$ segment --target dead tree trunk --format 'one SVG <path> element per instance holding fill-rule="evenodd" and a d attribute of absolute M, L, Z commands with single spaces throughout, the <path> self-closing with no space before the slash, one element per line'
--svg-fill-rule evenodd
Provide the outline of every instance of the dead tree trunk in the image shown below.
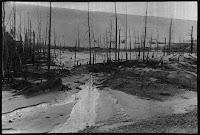
<path fill-rule="evenodd" d="M 140 59 L 140 44 L 139 33 L 138 36 L 138 59 Z"/>
<path fill-rule="evenodd" d="M 130 29 L 129 30 L 129 38 L 130 42 L 129 40 L 130 44 L 130 61 L 131 59 L 131 40 Z"/>
<path fill-rule="evenodd" d="M 16 3 L 14 3 L 14 17 L 13 15 L 14 23 L 14 31 L 13 35 L 14 41 L 14 57 L 18 56 L 17 55 L 16 50 L 17 52 L 16 39 Z M 17 64 L 14 58 L 12 59 L 13 61 L 13 68 L 15 74 L 16 72 L 16 68 Z"/>
<path fill-rule="evenodd" d="M 54 27 L 54 53 L 55 55 L 56 43 L 56 35 L 55 28 L 55 24 Z"/>
<path fill-rule="evenodd" d="M 134 50 L 135 48 L 136 60 L 137 58 L 137 46 L 136 35 L 135 36 L 135 45 Z"/>
<path fill-rule="evenodd" d="M 33 56 L 32 61 L 33 65 L 35 65 L 35 32 L 33 30 L 33 51 L 32 52 Z"/>
<path fill-rule="evenodd" d="M 61 64 L 61 52 L 62 54 L 61 49 L 61 42 L 60 45 L 60 66 Z"/>
<path fill-rule="evenodd" d="M 106 60 L 104 52 L 106 47 L 105 48 L 106 45 L 105 40 L 106 38 L 104 33 L 103 35 L 103 49 L 102 47 L 103 53 L 104 58 L 103 61 L 104 64 Z"/>
<path fill-rule="evenodd" d="M 116 40 L 114 41 L 116 41 L 115 52 L 115 63 L 117 60 L 117 19 L 116 6 L 116 1 L 115 3 L 115 12 L 116 26 L 116 37 L 115 35 Z"/>
<path fill-rule="evenodd" d="M 171 52 L 171 41 L 172 31 L 171 33 L 172 29 L 172 17 L 171 20 L 169 30 L 169 39 L 168 52 L 169 56 Z"/>
<path fill-rule="evenodd" d="M 76 39 L 75 48 L 75 53 L 74 64 L 74 68 L 76 65 L 76 53 L 77 45 L 77 41 Z"/>
<path fill-rule="evenodd" d="M 126 54 L 126 62 L 128 60 L 127 47 L 127 4 L 126 6 L 126 32 L 125 36 L 126 40 L 125 39 L 126 42 L 125 44 L 126 48 L 125 46 Z"/>
<path fill-rule="evenodd" d="M 111 25 L 110 36 L 110 40 L 109 53 L 109 62 L 111 62 L 111 51 L 112 39 L 112 23 L 111 21 Z"/>
<path fill-rule="evenodd" d="M 119 59 L 120 51 L 120 30 L 122 29 L 119 29 L 119 41 L 118 54 L 118 63 L 120 59 L 120 57 Z"/>
<path fill-rule="evenodd" d="M 152 41 L 152 35 L 150 41 L 150 46 L 148 50 L 147 59 L 149 59 L 149 52 L 151 51 Z"/>
<path fill-rule="evenodd" d="M 47 48 L 47 44 L 48 34 L 48 22 L 47 20 L 46 27 L 45 38 L 45 42 L 43 48 L 43 54 L 45 54 Z"/>
<path fill-rule="evenodd" d="M 79 32 L 79 24 L 78 26 L 78 41 L 77 46 L 77 50 L 80 50 L 80 45 Z"/>
<path fill-rule="evenodd" d="M 50 58 L 51 60 L 50 56 L 51 58 L 50 53 L 51 46 L 50 48 L 51 40 L 51 1 L 50 4 L 50 14 L 49 27 L 49 39 L 48 52 L 48 71 L 50 74 Z"/>
<path fill-rule="evenodd" d="M 30 32 L 29 39 L 30 51 L 30 57 L 31 55 L 30 59 L 32 56 L 32 32 L 31 19 L 30 20 L 30 30 L 29 34 Z"/>
<path fill-rule="evenodd" d="M 146 10 L 145 23 L 145 31 L 144 40 L 143 53 L 143 62 L 145 61 L 144 57 L 145 59 L 145 48 L 146 36 L 146 32 L 147 18 L 147 13 L 148 5 L 148 1 L 147 4 Z"/>
<path fill-rule="evenodd" d="M 89 36 L 89 44 L 90 56 L 89 63 L 91 68 L 91 46 L 90 33 L 90 27 L 89 14 L 89 1 L 88 4 L 88 22 Z"/>
<path fill-rule="evenodd" d="M 4 1 L 2 4 L 2 79 L 4 82 L 5 76 L 4 64 L 5 66 L 4 62 L 5 64 L 4 59 L 5 61 L 4 56 L 5 52 L 4 54 L 5 50 L 4 52 L 5 48 L 5 29 L 6 31 L 5 26 L 5 7 L 4 3 L 5 5 Z"/>
<path fill-rule="evenodd" d="M 108 58 L 108 38 L 107 31 L 107 27 L 106 30 L 106 49 L 107 59 L 107 64 L 109 59 Z"/>
<path fill-rule="evenodd" d="M 193 25 L 190 31 L 192 32 L 187 34 L 187 35 L 191 37 L 191 43 L 190 52 L 192 55 L 193 51 Z"/>
<path fill-rule="evenodd" d="M 166 43 L 166 39 L 165 37 L 164 47 L 163 52 L 164 50 L 163 55 L 164 57 L 165 55 Z"/>
<path fill-rule="evenodd" d="M 94 44 L 93 49 L 94 47 L 93 54 L 93 63 L 92 61 L 93 65 L 92 63 L 93 67 L 93 71 L 94 71 L 95 59 L 95 43 L 94 30 L 93 32 L 93 42 Z M 99 44 L 99 39 L 98 42 Z"/>

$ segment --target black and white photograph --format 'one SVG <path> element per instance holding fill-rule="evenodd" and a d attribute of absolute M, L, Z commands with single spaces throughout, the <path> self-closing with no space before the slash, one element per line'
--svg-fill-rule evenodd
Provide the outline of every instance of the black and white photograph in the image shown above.
<path fill-rule="evenodd" d="M 5 1 L 1 2 L 2 8 L 1 18 L 2 18 L 2 57 L 1 61 L 2 67 L 2 134 L 16 133 L 163 133 L 198 134 L 197 101 L 197 41 L 198 5 L 197 1 L 121 1 L 88 1 L 84 2 L 62 1 Z"/>

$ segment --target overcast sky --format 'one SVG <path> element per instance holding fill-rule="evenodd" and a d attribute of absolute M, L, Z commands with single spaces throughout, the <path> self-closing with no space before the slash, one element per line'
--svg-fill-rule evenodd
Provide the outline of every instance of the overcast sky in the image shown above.
<path fill-rule="evenodd" d="M 182 2 L 148 2 L 148 16 L 154 16 L 170 18 L 172 17 L 177 19 L 196 20 L 197 22 L 197 2 L 190 2 L 184 1 Z M 117 2 L 117 13 L 119 13 L 126 14 L 126 4 L 127 6 L 127 14 L 135 15 L 140 15 L 144 16 L 145 15 L 147 2 Z M 113 2 L 91 2 L 89 3 L 90 7 L 90 11 L 110 12 L 114 12 L 115 10 L 115 3 Z M 66 8 L 83 10 L 87 10 L 88 8 L 88 2 L 52 2 L 52 6 L 55 7 Z M 33 4 L 45 6 L 50 6 L 49 2 L 18 2 L 16 3 Z"/>

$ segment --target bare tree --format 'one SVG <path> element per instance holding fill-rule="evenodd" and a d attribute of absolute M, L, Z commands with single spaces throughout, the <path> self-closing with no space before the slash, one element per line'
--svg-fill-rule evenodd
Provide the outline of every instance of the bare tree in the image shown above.
<path fill-rule="evenodd" d="M 140 59 L 140 44 L 139 33 L 138 34 L 138 59 Z"/>
<path fill-rule="evenodd" d="M 110 30 L 110 39 L 109 52 L 109 62 L 111 62 L 111 55 L 112 57 L 111 52 L 112 46 L 111 48 L 112 42 L 112 20 L 110 24 L 111 25 Z"/>
<path fill-rule="evenodd" d="M 130 61 L 131 59 L 131 40 L 130 29 L 129 30 L 129 38 L 130 42 L 129 40 L 130 44 L 129 42 L 130 46 Z"/>
<path fill-rule="evenodd" d="M 164 56 L 165 56 L 166 44 L 166 39 L 165 37 L 164 47 L 163 52 L 164 50 L 163 55 Z"/>
<path fill-rule="evenodd" d="M 145 23 L 145 32 L 144 39 L 143 52 L 143 61 L 144 63 L 145 52 L 145 48 L 146 36 L 146 32 L 147 26 L 146 28 L 147 22 L 147 15 L 148 5 L 148 1 L 147 3 L 146 10 Z"/>
<path fill-rule="evenodd" d="M 106 29 L 106 48 L 107 52 L 106 50 L 107 56 L 107 63 L 109 59 L 108 58 L 108 38 L 107 31 L 107 27 Z"/>
<path fill-rule="evenodd" d="M 4 62 L 4 58 L 5 46 L 5 29 L 6 31 L 5 26 L 5 4 L 3 1 L 2 6 L 2 77 L 3 81 L 5 77 Z"/>
<path fill-rule="evenodd" d="M 103 42 L 104 42 L 103 46 L 103 50 L 105 50 L 106 46 L 105 48 L 106 44 L 106 40 L 105 42 L 106 38 L 104 33 L 103 36 Z M 106 60 L 105 55 L 104 53 L 103 57 L 104 55 L 104 60 L 103 58 L 104 62 L 104 64 Z"/>
<path fill-rule="evenodd" d="M 94 71 L 95 58 L 95 41 L 94 30 L 93 33 L 93 41 L 94 45 L 93 48 L 94 46 L 93 55 L 93 69 Z M 97 41 L 99 42 L 99 40 Z M 99 44 L 100 43 L 98 43 L 98 44 Z"/>
<path fill-rule="evenodd" d="M 17 52 L 16 39 L 16 4 L 14 1 L 14 7 L 13 11 L 14 11 L 13 17 L 14 27 L 13 25 L 14 29 L 13 27 L 14 31 L 13 33 L 14 43 L 14 57 L 12 58 L 13 66 L 14 74 L 16 71 L 16 63 L 15 58 L 17 55 L 16 50 Z"/>
<path fill-rule="evenodd" d="M 135 45 L 135 46 L 134 50 L 135 48 L 136 60 L 137 58 L 137 49 L 136 51 L 137 47 L 136 34 L 135 36 L 135 43 L 134 41 Z"/>
<path fill-rule="evenodd" d="M 46 48 L 47 44 L 48 32 L 48 21 L 47 19 L 46 28 L 45 35 L 45 39 L 43 48 L 43 52 L 45 55 L 46 50 L 47 46 Z"/>
<path fill-rule="evenodd" d="M 157 44 L 156 49 L 156 58 L 158 54 L 159 44 L 159 33 L 157 28 L 157 33 L 156 46 Z"/>
<path fill-rule="evenodd" d="M 126 62 L 128 60 L 127 47 L 127 4 L 126 6 L 126 30 L 125 39 L 126 37 L 125 44 L 126 56 Z"/>
<path fill-rule="evenodd" d="M 190 52 L 192 55 L 193 51 L 193 25 L 190 31 L 189 29 L 190 33 L 186 34 L 191 37 L 191 43 Z"/>
<path fill-rule="evenodd" d="M 64 45 L 63 54 L 65 50 L 65 44 L 66 46 L 65 41 L 64 35 L 62 36 L 63 38 Z"/>
<path fill-rule="evenodd" d="M 32 51 L 33 53 L 32 49 L 33 51 L 32 46 L 32 31 L 31 18 L 30 20 L 30 27 L 29 31 L 30 29 L 29 35 L 30 33 L 29 37 L 29 41 L 30 49 L 30 54 L 31 58 L 33 58 L 33 54 Z M 33 59 L 32 62 L 33 64 Z"/>
<path fill-rule="evenodd" d="M 38 43 L 39 46 L 39 50 L 41 54 L 41 47 L 42 49 L 41 42 L 41 12 L 40 15 L 37 9 L 38 24 L 38 36 L 39 42 L 38 41 L 39 45 Z"/>
<path fill-rule="evenodd" d="M 80 45 L 79 32 L 79 24 L 78 26 L 78 50 L 80 49 Z"/>
<path fill-rule="evenodd" d="M 75 48 L 75 54 L 74 63 L 74 67 L 75 69 L 76 59 L 76 53 L 77 45 L 77 41 L 76 39 Z"/>
<path fill-rule="evenodd" d="M 55 24 L 54 27 L 54 52 L 55 54 L 56 44 L 56 35 L 55 28 Z"/>
<path fill-rule="evenodd" d="M 61 49 L 61 42 L 60 45 L 60 66 L 61 64 L 61 52 L 62 54 Z M 58 41 L 59 43 L 59 40 Z"/>
<path fill-rule="evenodd" d="M 152 34 L 151 36 L 150 43 L 150 47 L 149 47 L 147 55 L 147 60 L 149 57 L 149 53 L 151 49 L 152 43 Z"/>
<path fill-rule="evenodd" d="M 51 42 L 51 1 L 50 3 L 50 11 L 49 24 L 49 39 L 48 52 L 48 71 L 50 74 L 50 58 L 51 60 L 50 56 L 51 58 L 50 54 L 51 44 L 50 46 Z"/>
<path fill-rule="evenodd" d="M 90 54 L 90 58 L 89 63 L 91 68 L 91 46 L 90 33 L 90 27 L 89 14 L 89 1 L 88 3 L 88 22 L 89 36 L 89 46 Z"/>
<path fill-rule="evenodd" d="M 169 56 L 171 52 L 171 43 L 172 29 L 172 18 L 171 18 L 169 30 L 169 38 L 168 51 Z"/>
<path fill-rule="evenodd" d="M 116 26 L 116 35 L 115 36 L 116 40 L 114 41 L 116 41 L 115 52 L 115 63 L 117 60 L 117 19 L 116 6 L 116 1 L 115 3 L 115 12 Z"/>
<path fill-rule="evenodd" d="M 119 60 L 120 48 L 120 30 L 122 29 L 119 29 L 119 41 L 118 54 L 118 63 L 120 59 Z"/>
<path fill-rule="evenodd" d="M 33 45 L 32 56 L 32 60 L 34 66 L 35 63 L 35 32 L 33 30 Z"/>

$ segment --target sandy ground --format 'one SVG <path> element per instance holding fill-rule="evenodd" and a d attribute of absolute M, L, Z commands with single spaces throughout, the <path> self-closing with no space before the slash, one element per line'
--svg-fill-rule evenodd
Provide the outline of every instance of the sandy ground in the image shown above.
<path fill-rule="evenodd" d="M 140 68 L 125 68 L 116 74 L 93 73 L 93 80 L 91 80 L 91 76 L 87 71 L 82 69 L 73 71 L 73 75 L 62 78 L 62 83 L 72 89 L 68 91 L 62 91 L 52 92 L 29 98 L 24 97 L 23 95 L 13 96 L 13 90 L 7 91 L 2 91 L 2 133 L 52 133 L 85 132 L 126 132 L 139 133 L 146 132 L 159 133 L 163 132 L 168 133 L 197 133 L 197 91 L 191 91 L 187 88 L 181 88 L 166 82 L 160 78 L 165 78 L 169 80 L 176 81 L 175 79 L 183 74 L 187 78 L 191 81 L 196 79 L 195 74 L 191 75 L 190 73 L 180 72 L 179 73 L 170 71 L 166 72 L 160 69 Z M 184 80 L 180 80 L 177 82 L 181 85 L 185 84 Z M 195 80 L 194 84 L 190 83 L 189 86 L 195 86 Z M 101 81 L 106 79 L 106 81 Z"/>
<path fill-rule="evenodd" d="M 67 94 L 63 95 L 58 95 L 53 98 L 50 103 L 44 103 L 32 107 L 28 107 L 16 110 L 6 114 L 2 114 L 2 123 L 3 133 L 12 133 L 28 133 L 32 132 L 34 133 L 51 132 L 58 133 L 73 132 L 77 132 L 83 130 L 88 126 L 90 127 L 93 126 L 98 125 L 98 129 L 97 132 L 108 132 L 113 130 L 113 128 L 130 125 L 138 121 L 153 118 L 167 116 L 173 114 L 183 114 L 196 108 L 197 104 L 197 98 L 195 92 L 188 92 L 182 93 L 176 96 L 169 100 L 163 102 L 144 99 L 138 98 L 140 97 L 130 95 L 123 92 L 106 88 L 103 90 L 99 90 L 95 88 L 91 89 L 88 84 L 81 86 L 82 90 L 75 94 L 67 96 Z M 55 103 L 56 97 L 59 101 L 57 99 Z"/>

